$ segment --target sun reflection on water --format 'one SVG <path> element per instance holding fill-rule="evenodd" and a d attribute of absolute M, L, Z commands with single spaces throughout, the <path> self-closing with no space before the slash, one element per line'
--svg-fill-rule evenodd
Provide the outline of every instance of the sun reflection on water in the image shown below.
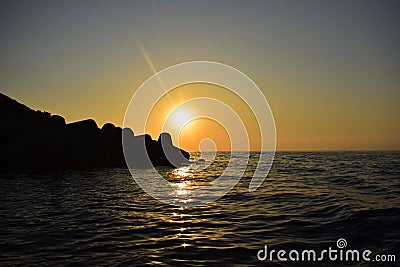
<path fill-rule="evenodd" d="M 180 167 L 182 168 L 175 169 L 173 172 L 173 174 L 177 176 L 179 178 L 184 178 L 189 176 L 189 169 L 186 167 Z"/>
<path fill-rule="evenodd" d="M 176 182 L 172 184 L 173 190 L 172 194 L 175 198 L 176 203 L 179 204 L 185 204 L 191 201 L 189 197 L 192 186 L 192 184 L 190 180 L 188 180 L 191 175 L 190 170 L 189 168 L 185 166 L 174 170 L 172 173 L 174 177 Z"/>
<path fill-rule="evenodd" d="M 176 228 L 177 232 L 176 237 L 179 241 L 181 245 L 180 246 L 185 249 L 193 245 L 189 242 L 196 238 L 196 233 L 191 233 L 190 228 L 186 226 L 192 223 L 197 220 L 193 215 L 188 212 L 191 210 L 181 206 L 179 207 L 175 207 L 170 219 L 170 223 L 178 225 Z M 190 197 L 190 193 L 193 186 L 190 180 L 192 174 L 190 169 L 186 166 L 176 169 L 172 173 L 176 181 L 173 185 L 173 193 L 176 198 L 176 202 L 177 204 L 181 203 L 182 205 L 191 201 Z"/>

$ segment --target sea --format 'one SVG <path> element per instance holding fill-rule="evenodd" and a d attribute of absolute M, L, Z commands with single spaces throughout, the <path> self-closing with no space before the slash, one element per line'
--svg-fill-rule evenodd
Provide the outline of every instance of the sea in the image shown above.
<path fill-rule="evenodd" d="M 400 151 L 352 151 L 346 152 L 277 152 L 270 171 L 262 185 L 254 193 L 248 190 L 259 154 L 252 153 L 245 172 L 234 188 L 229 193 L 215 201 L 198 206 L 170 205 L 152 197 L 140 187 L 127 169 L 64 170 L 52 171 L 24 171 L 0 173 L 0 266 L 242 266 L 400 266 Z M 193 163 L 178 169 L 158 168 L 159 173 L 172 183 L 185 184 L 185 196 L 190 195 L 190 188 L 218 178 L 231 158 L 229 152 L 217 152 L 214 160 L 208 159 L 206 154 L 192 153 Z M 355 251 L 359 252 L 359 259 L 350 257 Z M 201 156 L 205 157 L 205 162 L 194 161 Z M 309 251 L 315 251 L 316 259 Z M 349 258 L 344 257 L 350 249 Z M 199 168 L 203 163 L 207 167 Z"/>

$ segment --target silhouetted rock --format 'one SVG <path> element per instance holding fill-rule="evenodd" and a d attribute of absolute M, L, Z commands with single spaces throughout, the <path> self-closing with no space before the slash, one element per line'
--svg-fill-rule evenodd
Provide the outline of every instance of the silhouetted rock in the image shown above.
<path fill-rule="evenodd" d="M 69 125 L 68 123 L 68 128 L 78 132 L 91 132 L 99 130 L 97 125 L 95 121 L 92 119 L 86 119 L 88 120 L 84 120 L 70 123 Z"/>
<path fill-rule="evenodd" d="M 66 124 L 64 118 L 58 115 L 52 115 L 47 112 L 35 111 L 20 103 L 0 93 L 0 123 L 1 127 L 0 136 L 0 169 L 46 169 L 122 167 L 126 167 L 121 138 L 123 137 L 125 145 L 124 149 L 126 154 L 129 168 L 147 168 L 152 166 L 178 166 L 188 161 L 189 153 L 173 146 L 170 135 L 166 133 L 161 134 L 158 141 L 152 140 L 150 134 L 135 136 L 132 130 L 128 128 L 122 129 L 110 123 L 105 123 L 100 130 L 95 121 L 91 119 Z"/>
<path fill-rule="evenodd" d="M 172 139 L 170 134 L 168 133 L 161 133 L 158 139 L 158 142 L 161 142 L 163 146 L 172 147 Z"/>

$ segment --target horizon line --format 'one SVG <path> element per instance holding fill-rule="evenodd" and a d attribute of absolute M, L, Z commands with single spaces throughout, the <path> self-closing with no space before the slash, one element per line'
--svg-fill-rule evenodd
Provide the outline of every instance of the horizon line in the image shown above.
<path fill-rule="evenodd" d="M 352 150 L 350 149 L 346 150 L 342 150 L 338 149 L 339 150 L 276 150 L 275 153 L 280 152 L 400 152 L 400 149 L 356 149 Z M 272 151 L 268 151 L 252 150 L 248 151 L 244 150 L 231 150 L 233 151 L 227 150 L 221 150 L 213 151 L 209 150 L 211 151 L 202 151 L 205 152 L 248 152 L 252 153 L 257 152 L 274 152 Z M 201 153 L 201 151 L 187 151 L 190 153 Z"/>

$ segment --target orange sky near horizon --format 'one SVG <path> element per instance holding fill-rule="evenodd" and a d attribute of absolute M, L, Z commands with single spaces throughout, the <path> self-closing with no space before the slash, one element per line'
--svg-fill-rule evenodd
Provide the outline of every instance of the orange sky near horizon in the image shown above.
<path fill-rule="evenodd" d="M 210 98 L 221 102 L 230 107 L 239 117 L 247 131 L 248 137 L 242 136 L 237 137 L 244 139 L 248 138 L 251 150 L 260 150 L 261 136 L 257 121 L 251 109 L 242 99 L 225 88 L 210 84 L 204 83 L 191 83 L 175 88 L 164 96 L 158 101 L 149 115 L 146 127 L 146 132 L 153 136 L 158 136 L 168 116 L 174 109 L 187 101 L 197 98 Z M 190 102 L 180 107 L 181 111 L 185 113 L 187 117 L 178 122 L 174 121 L 174 112 L 171 119 L 166 123 L 166 130 L 171 133 L 174 142 L 184 149 L 191 151 L 198 151 L 201 140 L 208 138 L 214 141 L 219 151 L 242 150 L 246 150 L 244 141 L 242 146 L 236 147 L 232 147 L 230 140 L 235 133 L 229 133 L 226 127 L 230 126 L 235 129 L 239 129 L 238 122 L 235 122 L 235 117 L 225 113 L 223 117 L 229 125 L 209 119 L 200 118 L 185 125 L 183 125 L 186 121 L 194 117 L 203 115 L 205 109 L 214 114 L 222 112 L 218 105 L 211 105 L 211 103 L 205 107 L 203 103 Z"/>

